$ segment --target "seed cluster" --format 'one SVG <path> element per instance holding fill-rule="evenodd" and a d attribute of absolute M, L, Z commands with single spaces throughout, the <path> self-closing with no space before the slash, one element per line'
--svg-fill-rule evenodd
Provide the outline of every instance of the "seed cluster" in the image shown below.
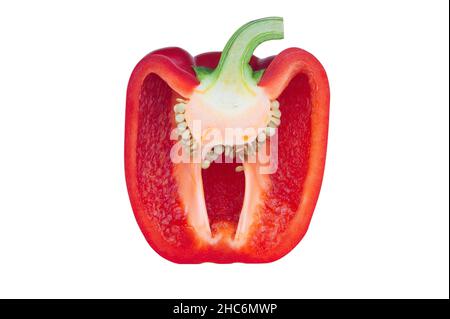
<path fill-rule="evenodd" d="M 198 149 L 198 143 L 194 140 L 190 130 L 186 122 L 185 117 L 186 101 L 182 99 L 177 99 L 177 103 L 173 109 L 175 113 L 175 121 L 177 125 L 177 132 L 180 138 L 181 142 L 184 147 L 186 151 L 190 152 L 191 154 Z"/>
<path fill-rule="evenodd" d="M 249 156 L 253 156 L 265 143 L 268 137 L 272 137 L 276 132 L 276 128 L 280 125 L 281 112 L 279 108 L 279 102 L 275 100 L 271 102 L 271 108 L 270 112 L 271 116 L 269 122 L 266 127 L 260 130 L 255 140 L 251 142 L 241 145 L 216 145 L 208 152 L 202 160 L 201 167 L 206 170 L 211 164 L 213 162 L 223 154 L 227 157 L 232 158 L 236 158 L 243 162 Z M 178 103 L 174 105 L 173 109 L 175 113 L 175 120 L 177 127 L 177 132 L 180 140 L 186 151 L 190 152 L 191 155 L 199 149 L 199 145 L 197 141 L 195 141 L 185 119 L 185 113 L 187 101 L 180 99 L 176 99 Z M 236 172 L 240 172 L 243 171 L 243 166 L 236 166 Z"/>

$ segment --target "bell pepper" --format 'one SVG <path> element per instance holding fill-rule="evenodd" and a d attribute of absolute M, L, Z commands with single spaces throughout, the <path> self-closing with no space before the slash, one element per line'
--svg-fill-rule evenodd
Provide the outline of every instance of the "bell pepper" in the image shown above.
<path fill-rule="evenodd" d="M 141 231 L 152 248 L 164 258 L 177 263 L 231 263 L 235 262 L 256 263 L 272 262 L 289 253 L 300 241 L 306 233 L 318 198 L 324 171 L 327 142 L 329 110 L 329 86 L 324 68 L 314 56 L 300 48 L 288 48 L 277 55 L 261 59 L 253 56 L 254 49 L 263 42 L 283 38 L 283 19 L 276 17 L 270 17 L 249 22 L 236 31 L 221 52 L 207 52 L 194 57 L 181 48 L 172 47 L 156 50 L 144 57 L 134 68 L 129 81 L 126 100 L 125 143 L 125 172 L 128 191 L 134 214 Z M 187 161 L 173 160 L 181 153 Z M 266 154 L 266 161 L 261 160 L 260 154 Z M 211 130 L 220 133 L 212 137 Z"/>

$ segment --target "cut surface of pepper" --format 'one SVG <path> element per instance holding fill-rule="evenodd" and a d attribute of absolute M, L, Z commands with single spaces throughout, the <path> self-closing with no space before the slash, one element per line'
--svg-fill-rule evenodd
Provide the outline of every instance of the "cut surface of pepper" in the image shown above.
<path fill-rule="evenodd" d="M 249 22 L 236 31 L 221 52 L 209 52 L 193 57 L 184 50 L 174 47 L 153 51 L 138 63 L 131 75 L 127 92 L 125 139 L 125 171 L 129 196 L 136 219 L 146 239 L 153 249 L 166 259 L 179 263 L 199 263 L 204 262 L 227 263 L 237 262 L 258 263 L 275 261 L 290 252 L 300 241 L 307 231 L 318 197 L 323 176 L 327 143 L 329 104 L 329 87 L 326 73 L 319 61 L 309 53 L 299 48 L 286 49 L 276 56 L 262 59 L 253 56 L 254 49 L 263 42 L 283 38 L 283 19 L 276 17 L 270 17 Z"/>

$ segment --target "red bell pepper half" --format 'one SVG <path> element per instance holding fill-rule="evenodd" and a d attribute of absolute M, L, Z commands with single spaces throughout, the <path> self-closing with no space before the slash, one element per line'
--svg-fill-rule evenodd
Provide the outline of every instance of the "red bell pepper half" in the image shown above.
<path fill-rule="evenodd" d="M 143 58 L 132 72 L 127 91 L 125 139 L 125 169 L 128 191 L 134 213 L 141 230 L 151 247 L 163 257 L 177 263 L 199 263 L 203 262 L 230 263 L 234 262 L 259 263 L 275 261 L 290 252 L 300 241 L 307 231 L 320 190 L 325 165 L 329 111 L 329 86 L 325 71 L 317 59 L 309 53 L 299 48 L 286 49 L 276 56 L 262 59 L 253 56 L 254 49 L 264 41 L 283 38 L 283 19 L 271 17 L 250 22 L 236 31 L 221 52 L 209 52 L 193 57 L 183 49 L 172 47 L 154 51 Z"/>

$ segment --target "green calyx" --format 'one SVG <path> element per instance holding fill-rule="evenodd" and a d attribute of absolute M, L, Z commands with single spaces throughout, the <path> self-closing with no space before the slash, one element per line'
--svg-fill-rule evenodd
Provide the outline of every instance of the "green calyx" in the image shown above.
<path fill-rule="evenodd" d="M 265 69 L 260 69 L 262 70 L 253 71 L 253 72 L 252 76 L 256 83 L 258 83 L 262 77 L 264 73 Z"/>
<path fill-rule="evenodd" d="M 214 69 L 205 67 L 197 66 L 193 66 L 193 68 L 196 74 L 197 79 L 201 82 L 207 77 L 214 71 Z"/>
<path fill-rule="evenodd" d="M 194 66 L 193 68 L 196 74 L 196 76 L 199 80 L 201 82 L 209 76 L 214 72 L 214 69 L 205 67 L 198 66 Z M 252 71 L 252 77 L 255 82 L 258 83 L 262 77 L 264 73 L 265 69 L 261 69 L 256 71 Z"/>
<path fill-rule="evenodd" d="M 278 39 L 282 39 L 284 35 L 283 30 L 283 19 L 279 17 L 269 17 L 249 22 L 237 30 L 230 39 L 223 50 L 217 67 L 213 69 L 197 66 L 193 67 L 198 79 L 201 83 L 202 90 L 208 90 L 216 84 L 221 83 L 227 86 L 234 86 L 245 87 L 251 91 L 251 88 L 257 85 L 263 74 L 264 70 L 253 71 L 249 64 L 249 62 L 257 46 L 266 41 Z"/>

